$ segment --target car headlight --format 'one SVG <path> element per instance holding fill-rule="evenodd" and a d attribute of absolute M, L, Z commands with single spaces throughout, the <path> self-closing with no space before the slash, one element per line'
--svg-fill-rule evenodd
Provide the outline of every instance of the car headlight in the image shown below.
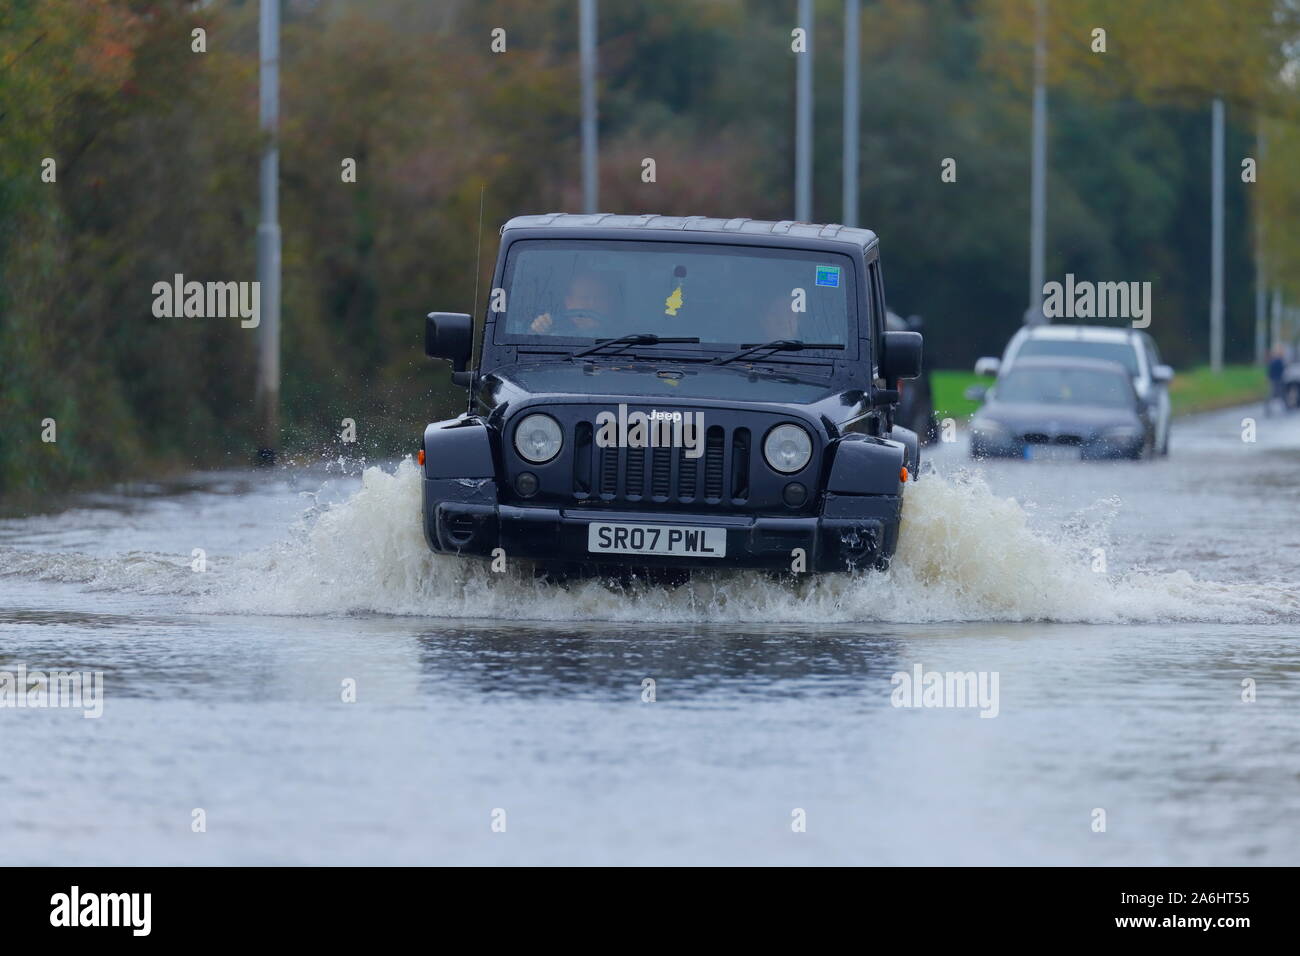
<path fill-rule="evenodd" d="M 1008 430 L 1006 426 L 996 420 L 986 417 L 977 417 L 971 421 L 972 431 L 995 437 L 1003 437 L 1008 434 Z"/>
<path fill-rule="evenodd" d="M 562 446 L 562 431 L 557 421 L 549 415 L 538 413 L 526 415 L 516 426 L 514 434 L 514 442 L 517 452 L 526 460 L 535 464 L 544 463 L 556 457 Z"/>
<path fill-rule="evenodd" d="M 808 464 L 812 451 L 812 440 L 806 431 L 798 425 L 788 423 L 776 426 L 768 433 L 763 446 L 764 456 L 768 464 L 776 471 L 787 474 L 798 472 Z"/>

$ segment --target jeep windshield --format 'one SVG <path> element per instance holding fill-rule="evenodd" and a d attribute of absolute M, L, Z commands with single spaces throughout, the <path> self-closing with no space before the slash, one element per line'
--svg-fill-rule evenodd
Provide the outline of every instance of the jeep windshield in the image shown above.
<path fill-rule="evenodd" d="M 511 246 L 505 269 L 505 316 L 498 321 L 496 342 L 582 349 L 600 341 L 640 335 L 699 340 L 662 345 L 650 341 L 608 351 L 622 358 L 648 348 L 671 348 L 677 356 L 701 351 L 701 359 L 736 350 L 741 344 L 789 338 L 840 347 L 813 352 L 822 360 L 845 356 L 856 338 L 853 262 L 848 255 L 759 246 L 687 242 L 559 239 L 518 241 Z M 783 353 L 755 356 L 759 361 L 790 361 Z"/>

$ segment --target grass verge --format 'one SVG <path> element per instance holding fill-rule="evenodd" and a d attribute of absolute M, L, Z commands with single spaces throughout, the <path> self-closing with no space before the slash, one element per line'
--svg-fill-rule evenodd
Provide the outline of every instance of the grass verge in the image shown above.
<path fill-rule="evenodd" d="M 1173 415 L 1180 415 L 1208 411 L 1263 400 L 1269 395 L 1268 379 L 1263 368 L 1252 365 L 1225 366 L 1217 376 L 1207 367 L 1199 367 L 1176 375 L 1170 386 L 1170 396 Z"/>
<path fill-rule="evenodd" d="M 1263 400 L 1268 394 L 1268 381 L 1263 369 L 1253 365 L 1228 365 L 1217 376 L 1206 366 L 1177 373 L 1170 386 L 1170 396 L 1173 415 L 1182 415 L 1213 410 Z M 971 385 L 990 385 L 993 379 L 958 370 L 937 370 L 931 373 L 935 409 L 938 418 L 952 417 L 961 422 L 975 412 L 979 404 L 964 398 L 965 389 Z"/>
<path fill-rule="evenodd" d="M 950 370 L 936 370 L 931 373 L 931 385 L 936 415 L 940 419 L 951 417 L 961 422 L 976 411 L 980 404 L 964 398 L 964 390 L 971 385 L 990 385 L 993 381 L 991 377 L 977 375 L 970 371 Z"/>

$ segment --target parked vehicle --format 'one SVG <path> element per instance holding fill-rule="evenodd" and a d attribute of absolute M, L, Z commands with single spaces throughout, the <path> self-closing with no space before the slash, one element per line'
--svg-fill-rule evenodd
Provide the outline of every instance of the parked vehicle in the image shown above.
<path fill-rule="evenodd" d="M 1162 364 L 1154 340 L 1147 333 L 1129 328 L 1052 324 L 1022 327 L 1010 340 L 1001 359 L 986 357 L 979 359 L 974 367 L 977 374 L 996 375 L 1007 370 L 1021 359 L 1032 357 L 1053 357 L 1091 359 L 1119 362 L 1128 371 L 1138 395 L 1148 407 L 1155 426 L 1155 447 L 1160 455 L 1168 454 L 1171 412 L 1168 386 L 1174 373 L 1168 365 Z"/>
<path fill-rule="evenodd" d="M 899 381 L 919 375 L 923 337 L 912 331 L 887 331 L 878 238 L 866 229 L 784 222 L 641 216 L 547 214 L 514 218 L 505 224 L 475 371 L 467 370 L 474 342 L 470 315 L 432 312 L 426 321 L 426 353 L 453 361 L 453 381 L 470 390 L 470 409 L 458 418 L 428 425 L 422 441 L 424 528 L 429 547 L 442 554 L 516 557 L 567 573 L 626 568 L 758 567 L 813 572 L 885 567 L 895 550 L 906 482 L 918 470 L 918 437 L 895 420 Z"/>
<path fill-rule="evenodd" d="M 1007 457 L 1061 460 L 1150 457 L 1155 446 L 1155 429 L 1150 405 L 1138 396 L 1126 368 L 1118 363 L 1086 359 L 1050 358 L 1021 358 L 1002 373 L 985 397 L 985 404 L 971 421 L 971 457 Z"/>

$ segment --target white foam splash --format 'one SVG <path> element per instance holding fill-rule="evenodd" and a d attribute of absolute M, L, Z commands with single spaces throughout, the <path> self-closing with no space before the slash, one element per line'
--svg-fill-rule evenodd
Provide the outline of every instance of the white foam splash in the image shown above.
<path fill-rule="evenodd" d="M 0 548 L 0 574 L 76 584 L 86 590 L 182 596 L 184 610 L 223 614 L 330 615 L 361 613 L 512 620 L 602 620 L 626 622 L 810 623 L 991 621 L 1126 622 L 1300 622 L 1300 586 L 1200 581 L 1187 572 L 1138 570 L 1108 575 L 1092 571 L 1090 549 L 1103 545 L 1118 502 L 1106 499 L 1049 531 L 1031 527 L 1029 512 L 1016 501 L 994 495 L 979 476 L 929 474 L 908 487 L 899 550 L 890 571 L 778 579 L 760 572 L 724 571 L 701 574 L 679 588 L 640 584 L 625 588 L 590 579 L 559 586 L 538 581 L 515 561 L 506 573 L 492 573 L 485 561 L 433 555 L 420 530 L 420 469 L 408 459 L 392 470 L 366 467 L 358 491 L 340 503 L 316 505 L 280 544 L 221 561 L 200 576 L 191 572 L 188 556 L 130 552 L 109 556 Z"/>
<path fill-rule="evenodd" d="M 524 568 L 493 574 L 484 561 L 433 555 L 424 543 L 420 522 L 420 473 L 408 459 L 391 472 L 367 467 L 354 497 L 319 512 L 286 541 L 273 548 L 243 555 L 198 599 L 199 609 L 210 612 L 321 615 L 360 613 L 519 620 L 572 620 L 799 623 L 972 621 L 1153 622 L 1195 621 L 1262 622 L 1300 619 L 1300 591 L 1282 586 L 1199 582 L 1186 572 L 1135 572 L 1109 576 L 1092 571 L 1087 549 L 1104 534 L 1105 514 L 1099 526 L 1077 521 L 1054 537 L 1030 528 L 1027 511 L 1013 500 L 996 497 L 978 477 L 929 475 L 909 486 L 899 551 L 889 573 L 810 575 L 791 582 L 755 572 L 725 571 L 700 575 L 678 588 L 643 585 L 623 589 L 592 580 L 561 586 L 536 581 Z"/>

